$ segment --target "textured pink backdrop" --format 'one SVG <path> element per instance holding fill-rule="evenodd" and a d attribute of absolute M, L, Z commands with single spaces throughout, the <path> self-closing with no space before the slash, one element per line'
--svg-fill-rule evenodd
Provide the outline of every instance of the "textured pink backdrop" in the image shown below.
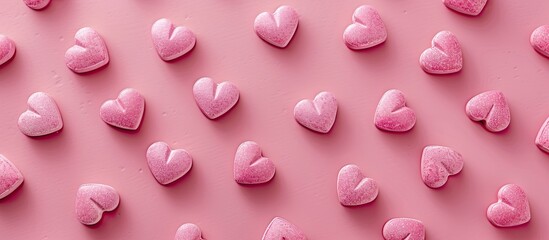
<path fill-rule="evenodd" d="M 21 188 L 0 202 L 0 239 L 173 239 L 175 231 L 181 223 L 192 222 L 202 227 L 206 239 L 260 239 L 266 226 L 274 216 L 282 216 L 298 226 L 312 239 L 380 239 L 383 223 L 393 217 L 413 217 L 425 222 L 428 239 L 549 239 L 549 187 L 549 156 L 536 148 L 534 139 L 540 126 L 549 114 L 549 60 L 534 51 L 529 43 L 530 32 L 539 26 L 548 23 L 549 0 L 490 1 L 479 17 L 468 17 L 449 10 L 439 0 L 299 1 L 196 0 L 192 1 L 142 0 L 95 1 L 56 0 L 44 11 L 32 11 L 19 0 L 2 1 L 0 12 L 0 32 L 16 41 L 17 51 L 14 60 L 0 68 L 0 151 L 20 168 L 26 179 Z M 35 91 L 43 91 L 55 98 L 63 114 L 65 126 L 61 133 L 38 139 L 27 138 L 17 128 L 17 118 L 26 107 L 26 98 Z M 93 27 L 103 36 L 109 48 L 112 63 L 105 68 L 90 74 L 78 75 L 65 68 L 63 54 L 73 43 L 74 32 L 85 26 Z M 486 207 L 495 201 L 498 188 L 507 183 L 516 183 L 523 187 L 529 196 L 532 212 L 531 223 L 511 229 L 496 229 L 485 218 Z M 232 180 L 233 156 L 238 145 L 245 140 L 255 140 L 276 164 L 277 172 L 272 182 L 258 187 L 241 187 Z M 85 227 L 74 218 L 74 196 L 79 185 L 88 182 L 108 183 L 120 192 L 121 202 L 119 209 L 106 215 L 96 227 Z M 194 103 L 191 86 L 202 75 L 235 83 L 241 91 L 241 100 L 233 110 L 216 122 L 206 119 Z M 419 66 L 418 57 L 439 30 L 450 30 L 457 35 L 463 47 L 464 67 L 460 73 L 447 76 L 426 75 Z M 194 156 L 193 170 L 179 181 L 167 187 L 159 185 L 148 170 L 145 155 L 148 146 L 158 139 L 188 151 Z M 367 3 L 378 9 L 388 29 L 388 41 L 380 46 L 360 52 L 348 50 L 342 40 L 342 32 L 350 22 L 354 8 Z M 421 150 L 428 144 L 450 145 L 465 157 L 465 168 L 442 189 L 433 190 L 423 185 L 419 172 Z M 146 111 L 140 132 L 132 133 L 117 130 L 100 121 L 98 110 L 103 101 L 114 97 L 125 87 L 135 87 L 146 99 Z M 511 105 L 512 121 L 508 130 L 500 134 L 489 133 L 466 117 L 464 108 L 468 98 L 491 88 L 503 91 Z M 197 45 L 190 54 L 171 64 L 160 60 L 151 43 L 150 26 L 162 16 L 190 28 L 197 34 Z M 288 48 L 281 50 L 266 44 L 255 35 L 252 27 L 255 16 L 262 11 L 273 11 L 281 4 L 293 5 L 301 16 L 298 30 Z M 340 108 L 335 126 L 329 135 L 316 134 L 298 125 L 292 115 L 294 104 L 323 90 L 332 91 L 338 99 Z M 379 131 L 373 126 L 373 114 L 380 96 L 391 87 L 402 90 L 418 117 L 416 126 L 406 134 L 391 134 Z M 355 163 L 380 184 L 380 194 L 375 202 L 364 207 L 346 208 L 339 205 L 336 193 L 336 179 L 339 168 L 348 163 Z"/>

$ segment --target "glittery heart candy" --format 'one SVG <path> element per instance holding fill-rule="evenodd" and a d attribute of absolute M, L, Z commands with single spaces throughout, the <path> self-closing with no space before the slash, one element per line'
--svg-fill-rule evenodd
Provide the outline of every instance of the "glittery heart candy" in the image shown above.
<path fill-rule="evenodd" d="M 461 154 L 448 147 L 440 146 L 428 146 L 424 148 L 421 159 L 421 174 L 423 182 L 429 187 L 434 188 L 442 187 L 447 181 L 449 176 L 457 174 L 461 171 L 464 165 L 464 162 Z"/>
<path fill-rule="evenodd" d="M 541 54 L 547 57 L 549 57 L 549 25 L 545 25 L 539 27 L 534 30 L 531 36 L 530 41 L 533 48 Z"/>
<path fill-rule="evenodd" d="M 307 240 L 307 238 L 303 232 L 295 225 L 280 217 L 275 217 L 270 223 L 267 228 L 263 235 L 262 240 Z"/>
<path fill-rule="evenodd" d="M 112 126 L 128 130 L 135 130 L 139 128 L 143 115 L 145 107 L 145 99 L 134 89 L 128 88 L 121 91 L 116 100 L 109 100 L 104 103 L 103 104 L 100 109 L 100 118 L 106 123 Z"/>
<path fill-rule="evenodd" d="M 105 65 L 109 62 L 109 56 L 107 47 L 101 36 L 96 31 L 89 27 L 85 27 L 77 31 L 75 35 L 75 45 L 68 49 L 65 54 L 65 61 L 68 68 L 77 73 L 83 73 L 95 70 Z"/>
<path fill-rule="evenodd" d="M 188 223 L 181 225 L 178 229 L 175 236 L 175 240 L 203 240 L 202 235 L 200 228 L 196 225 L 191 223 Z"/>
<path fill-rule="evenodd" d="M 432 47 L 426 50 L 421 54 L 419 62 L 423 70 L 428 73 L 435 74 L 448 74 L 457 72 L 462 69 L 463 61 L 461 46 L 456 36 L 452 33 L 448 31 L 438 32 L 432 40 Z"/>
<path fill-rule="evenodd" d="M 234 160 L 234 178 L 237 183 L 242 184 L 259 184 L 268 182 L 275 176 L 275 165 L 269 158 L 263 157 L 261 149 L 257 143 L 251 141 L 247 141 L 239 145 Z"/>
<path fill-rule="evenodd" d="M 468 15 L 474 16 L 479 15 L 485 6 L 487 2 L 487 0 L 443 0 L 443 2 L 446 6 L 447 7 L 455 11 Z"/>
<path fill-rule="evenodd" d="M 118 207 L 120 199 L 118 192 L 110 186 L 91 183 L 93 184 L 85 184 L 81 185 L 77 192 L 76 199 L 76 214 L 77 218 L 82 224 L 89 225 L 93 225 L 97 223 L 101 220 L 103 212 L 108 211 L 113 211 Z"/>
<path fill-rule="evenodd" d="M 426 236 L 424 224 L 420 221 L 415 219 L 407 218 L 394 218 L 385 223 L 383 227 L 382 233 L 385 240 L 424 240 Z"/>
<path fill-rule="evenodd" d="M 513 184 L 506 184 L 498 191 L 498 202 L 491 204 L 487 211 L 487 218 L 494 226 L 501 227 L 511 227 L 524 224 L 530 221 L 531 216 L 529 204 L 526 194 L 520 186 Z"/>
<path fill-rule="evenodd" d="M 376 109 L 374 120 L 374 123 L 377 128 L 382 130 L 394 132 L 404 132 L 410 130 L 414 126 L 416 121 L 416 117 L 414 111 L 406 106 L 406 100 L 404 95 L 401 91 L 394 89 L 387 91 L 382 97 Z"/>
<path fill-rule="evenodd" d="M 44 8 L 50 4 L 51 0 L 23 0 L 24 3 L 30 8 L 35 10 L 39 10 Z"/>
<path fill-rule="evenodd" d="M 158 54 L 164 61 L 169 61 L 177 58 L 185 54 L 194 48 L 196 42 L 196 38 L 193 32 L 189 29 L 183 26 L 175 27 L 170 20 L 163 18 L 158 20 L 154 23 L 152 27 L 151 32 L 153 43 Z"/>
<path fill-rule="evenodd" d="M 483 121 L 486 129 L 492 132 L 499 132 L 505 130 L 509 126 L 511 119 L 510 110 L 506 100 L 502 92 L 498 91 L 489 91 L 478 94 L 477 96 L 470 99 L 466 106 L 466 113 L 469 118 L 474 121 Z"/>
<path fill-rule="evenodd" d="M 354 165 L 345 165 L 339 172 L 337 182 L 337 190 L 338 196 L 340 203 L 344 206 L 357 206 L 366 204 L 371 202 L 375 200 L 378 194 L 379 190 L 377 183 L 373 179 L 365 177 L 358 166 Z"/>
<path fill-rule="evenodd" d="M 260 38 L 269 43 L 277 47 L 282 48 L 286 47 L 292 38 L 298 26 L 299 17 L 296 11 L 292 7 L 286 6 L 281 6 L 273 14 L 266 12 L 260 13 L 256 18 L 254 24 L 254 29 L 256 33 Z"/>
<path fill-rule="evenodd" d="M 211 119 L 215 119 L 223 115 L 235 106 L 239 99 L 239 90 L 235 85 L 229 82 L 224 82 L 217 84 L 210 78 L 204 77 L 197 80 L 193 87 L 193 95 L 198 106 L 205 116 Z"/>
<path fill-rule="evenodd" d="M 27 102 L 28 109 L 20 115 L 18 122 L 19 129 L 24 134 L 28 136 L 34 137 L 47 135 L 58 131 L 62 129 L 63 125 L 62 117 L 55 101 L 45 93 L 41 92 L 36 92 L 30 96 Z"/>
<path fill-rule="evenodd" d="M 331 129 L 336 119 L 337 111 L 338 107 L 336 98 L 332 93 L 326 92 L 320 92 L 312 101 L 307 99 L 302 100 L 295 105 L 294 112 L 294 117 L 297 122 L 303 126 L 313 131 L 321 133 L 328 133 Z"/>
<path fill-rule="evenodd" d="M 14 191 L 23 183 L 24 179 L 23 175 L 21 173 L 12 162 L 7 159 L 7 158 L 0 154 L 0 200 L 8 196 Z"/>
<path fill-rule="evenodd" d="M 366 5 L 362 5 L 356 9 L 352 17 L 353 23 L 345 29 L 343 37 L 348 48 L 355 50 L 366 49 L 383 43 L 387 38 L 387 31 L 379 13 L 373 7 Z"/>
<path fill-rule="evenodd" d="M 192 167 L 192 156 L 183 149 L 177 149 L 173 150 L 164 142 L 155 142 L 147 149 L 147 159 L 150 170 L 157 181 L 161 184 L 165 185 L 175 181 L 185 175 Z"/>
<path fill-rule="evenodd" d="M 548 117 L 541 127 L 539 131 L 535 140 L 535 144 L 542 150 L 548 153 L 549 153 L 549 119 Z"/>
<path fill-rule="evenodd" d="M 4 35 L 0 35 L 0 65 L 2 65 L 7 62 L 14 57 L 16 49 L 15 43 L 10 39 Z"/>

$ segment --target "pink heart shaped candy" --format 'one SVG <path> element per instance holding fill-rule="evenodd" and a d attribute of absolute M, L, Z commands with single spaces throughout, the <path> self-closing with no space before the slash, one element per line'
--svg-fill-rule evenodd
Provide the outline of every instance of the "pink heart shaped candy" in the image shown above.
<path fill-rule="evenodd" d="M 106 44 L 100 35 L 96 31 L 89 27 L 85 27 L 77 31 L 75 35 L 75 45 L 68 49 L 65 54 L 65 61 L 68 68 L 77 73 L 83 73 L 95 70 L 105 65 L 109 62 L 109 56 Z"/>
<path fill-rule="evenodd" d="M 366 49 L 380 44 L 386 41 L 387 37 L 387 31 L 379 13 L 373 7 L 366 5 L 362 5 L 355 10 L 352 17 L 353 23 L 346 28 L 343 35 L 344 41 L 348 48 L 355 50 Z"/>
<path fill-rule="evenodd" d="M 373 179 L 365 177 L 358 166 L 350 164 L 343 167 L 339 172 L 337 182 L 337 190 L 338 196 L 340 203 L 344 206 L 357 206 L 366 204 L 374 201 L 377 197 L 379 190 L 377 183 Z"/>
<path fill-rule="evenodd" d="M 196 225 L 191 223 L 187 223 L 180 226 L 177 231 L 174 240 L 203 240 L 202 235 L 200 228 Z"/>
<path fill-rule="evenodd" d="M 139 128 L 143 115 L 145 107 L 145 99 L 134 89 L 128 88 L 123 90 L 122 90 L 116 100 L 109 100 L 103 103 L 100 109 L 100 116 L 103 121 L 109 125 L 123 129 L 131 130 L 135 130 Z"/>
<path fill-rule="evenodd" d="M 267 228 L 263 235 L 262 240 L 307 240 L 307 238 L 303 232 L 295 225 L 280 217 L 275 217 L 270 223 Z"/>
<path fill-rule="evenodd" d="M 442 187 L 447 181 L 449 176 L 457 174 L 461 171 L 464 165 L 464 162 L 461 154 L 448 147 L 440 146 L 428 146 L 424 148 L 421 159 L 421 174 L 423 182 L 429 187 L 434 188 Z"/>
<path fill-rule="evenodd" d="M 332 127 L 335 122 L 338 108 L 337 101 L 335 97 L 332 93 L 326 92 L 320 92 L 312 101 L 307 99 L 302 100 L 295 105 L 294 112 L 294 117 L 297 122 L 303 126 L 313 131 L 321 133 L 328 133 Z"/>
<path fill-rule="evenodd" d="M 375 126 L 379 129 L 387 131 L 396 132 L 404 132 L 410 130 L 414 126 L 416 121 L 416 117 L 414 111 L 410 108 L 406 106 L 406 100 L 404 94 L 399 90 L 394 89 L 386 91 L 382 97 L 379 102 L 375 112 L 374 121 Z"/>
<path fill-rule="evenodd" d="M 529 204 L 526 194 L 520 186 L 513 184 L 506 184 L 498 192 L 498 202 L 491 204 L 487 211 L 487 218 L 494 226 L 501 227 L 511 227 L 524 224 L 530 221 L 531 216 Z"/>
<path fill-rule="evenodd" d="M 245 141 L 237 149 L 234 161 L 234 178 L 237 183 L 242 184 L 259 184 L 268 182 L 275 176 L 275 165 L 269 158 L 263 157 L 261 149 L 257 143 L 250 141 Z"/>
<path fill-rule="evenodd" d="M 172 150 L 166 142 L 155 142 L 147 149 L 147 159 L 150 170 L 157 181 L 161 184 L 165 185 L 175 181 L 185 175 L 192 167 L 192 156 L 183 149 L 178 149 Z"/>
<path fill-rule="evenodd" d="M 215 119 L 223 115 L 235 106 L 239 99 L 239 90 L 235 85 L 229 82 L 224 82 L 217 84 L 210 78 L 204 77 L 196 81 L 193 87 L 193 95 L 198 106 L 205 116 L 211 119 Z"/>
<path fill-rule="evenodd" d="M 487 0 L 443 0 L 443 2 L 446 6 L 447 7 L 455 11 L 468 15 L 474 16 L 479 15 L 485 6 L 487 2 Z"/>
<path fill-rule="evenodd" d="M 30 8 L 36 10 L 40 10 L 48 6 L 51 1 L 52 0 L 23 0 L 24 3 Z"/>
<path fill-rule="evenodd" d="M 53 98 L 42 92 L 36 92 L 30 96 L 27 102 L 28 108 L 26 111 L 21 114 L 18 120 L 18 125 L 21 132 L 26 135 L 31 137 L 44 136 L 58 131 L 62 129 L 63 123 L 61 115 L 56 103 Z"/>
<path fill-rule="evenodd" d="M 509 126 L 511 119 L 510 110 L 506 100 L 502 92 L 498 91 L 488 91 L 479 94 L 469 100 L 466 106 L 466 113 L 469 118 L 474 121 L 483 121 L 486 129 L 492 132 L 499 132 L 505 130 Z"/>
<path fill-rule="evenodd" d="M 423 70 L 428 73 L 435 74 L 448 74 L 458 72 L 462 69 L 463 64 L 463 60 L 461 46 L 456 36 L 452 33 L 448 31 L 442 31 L 437 33 L 432 40 L 432 47 L 427 49 L 421 54 L 419 62 Z"/>
<path fill-rule="evenodd" d="M 110 186 L 101 184 L 93 184 L 85 184 L 81 185 L 77 192 L 76 199 L 76 217 L 82 224 L 89 225 L 93 225 L 97 223 L 101 220 L 103 212 L 115 210 L 119 205 L 120 199 L 118 192 Z"/>
<path fill-rule="evenodd" d="M 0 199 L 5 198 L 18 188 L 23 182 L 24 178 L 20 171 L 16 167 L 15 165 L 4 156 L 0 154 Z"/>
<path fill-rule="evenodd" d="M 548 153 L 549 153 L 549 119 L 548 117 L 541 127 L 539 131 L 535 140 L 535 143 L 538 148 Z"/>
<path fill-rule="evenodd" d="M 407 218 L 394 218 L 385 223 L 383 227 L 382 233 L 385 240 L 424 240 L 426 236 L 424 224 L 420 221 L 415 219 Z"/>
<path fill-rule="evenodd" d="M 158 54 L 164 61 L 169 61 L 177 58 L 182 56 L 194 48 L 196 42 L 196 38 L 193 32 L 189 29 L 183 26 L 175 27 L 170 20 L 163 18 L 158 20 L 154 23 L 152 27 L 151 32 L 153 43 Z"/>
<path fill-rule="evenodd" d="M 292 7 L 288 6 L 281 6 L 273 14 L 266 12 L 260 13 L 256 18 L 254 24 L 254 29 L 257 35 L 266 42 L 271 44 L 277 47 L 282 48 L 286 47 L 292 38 L 298 26 L 299 17 L 296 11 Z"/>
<path fill-rule="evenodd" d="M 534 49 L 541 54 L 547 57 L 549 57 L 549 25 L 545 25 L 539 27 L 535 29 L 531 35 L 530 42 Z"/>
<path fill-rule="evenodd" d="M 16 49 L 15 43 L 10 39 L 4 35 L 0 35 L 0 66 L 7 62 L 14 57 Z"/>

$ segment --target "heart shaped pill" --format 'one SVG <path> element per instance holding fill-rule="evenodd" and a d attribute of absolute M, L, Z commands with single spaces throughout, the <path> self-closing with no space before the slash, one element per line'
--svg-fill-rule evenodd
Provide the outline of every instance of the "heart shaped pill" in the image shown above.
<path fill-rule="evenodd" d="M 357 206 L 366 204 L 374 201 L 377 197 L 379 190 L 377 183 L 373 179 L 365 177 L 364 175 L 358 166 L 350 164 L 351 165 L 347 165 L 340 169 L 338 176 L 337 183 L 337 190 L 338 196 L 340 203 L 344 206 Z"/>
<path fill-rule="evenodd" d="M 101 36 L 96 31 L 89 27 L 85 27 L 77 31 L 75 35 L 75 45 L 68 49 L 65 54 L 65 61 L 68 68 L 77 73 L 83 73 L 95 70 L 105 65 L 109 62 L 109 56 L 106 44 Z"/>
<path fill-rule="evenodd" d="M 466 106 L 466 113 L 469 118 L 474 121 L 484 122 L 484 125 L 486 129 L 492 132 L 499 132 L 505 130 L 509 126 L 511 119 L 510 110 L 506 100 L 502 92 L 498 91 L 489 91 L 478 94 L 469 100 Z"/>
<path fill-rule="evenodd" d="M 4 35 L 0 35 L 0 66 L 7 62 L 14 57 L 16 49 L 15 43 L 10 39 Z"/>
<path fill-rule="evenodd" d="M 217 84 L 210 78 L 204 77 L 196 81 L 193 87 L 193 94 L 196 102 L 199 108 L 207 118 L 211 119 L 215 119 L 223 115 L 235 106 L 239 99 L 239 90 L 235 85 L 229 82 L 224 82 Z"/>
<path fill-rule="evenodd" d="M 487 2 L 487 0 L 443 0 L 443 2 L 448 8 L 461 13 L 468 15 L 474 16 L 479 15 L 484 8 Z"/>
<path fill-rule="evenodd" d="M 237 183 L 242 184 L 259 184 L 268 182 L 275 176 L 275 165 L 269 158 L 263 157 L 261 149 L 257 143 L 250 141 L 245 141 L 237 149 L 234 161 L 234 178 Z"/>
<path fill-rule="evenodd" d="M 449 147 L 439 146 L 428 146 L 424 148 L 421 159 L 421 174 L 423 182 L 429 187 L 434 188 L 442 187 L 447 181 L 449 176 L 457 174 L 462 170 L 464 163 L 462 155 Z"/>
<path fill-rule="evenodd" d="M 24 177 L 16 166 L 4 156 L 0 154 L 0 199 L 5 198 L 18 188 L 24 181 Z"/>
<path fill-rule="evenodd" d="M 36 10 L 40 10 L 48 6 L 51 1 L 52 0 L 23 0 L 24 3 L 30 8 Z"/>
<path fill-rule="evenodd" d="M 377 128 L 381 130 L 389 131 L 394 132 L 403 132 L 408 131 L 414 127 L 416 121 L 416 117 L 414 111 L 410 108 L 406 106 L 406 100 L 404 94 L 400 90 L 392 89 L 384 93 L 377 106 L 374 118 L 374 123 Z"/>
<path fill-rule="evenodd" d="M 182 56 L 194 48 L 196 42 L 196 38 L 193 32 L 189 29 L 183 26 L 175 27 L 170 20 L 163 18 L 158 20 L 152 25 L 151 32 L 153 43 L 157 52 L 161 59 L 165 61 L 173 60 Z"/>
<path fill-rule="evenodd" d="M 166 142 L 154 142 L 148 149 L 146 154 L 149 168 L 156 180 L 161 184 L 166 185 L 177 180 L 186 174 L 192 167 L 192 156 L 183 149 L 178 149 L 172 150 Z"/>
<path fill-rule="evenodd" d="M 288 6 L 280 6 L 273 14 L 266 12 L 260 13 L 256 18 L 254 24 L 254 29 L 257 35 L 266 42 L 280 48 L 285 48 L 293 37 L 294 34 L 297 29 L 298 25 L 299 17 L 296 11 L 292 7 Z"/>
<path fill-rule="evenodd" d="M 262 240 L 307 240 L 307 238 L 303 232 L 295 225 L 280 217 L 275 217 L 270 223 L 267 228 L 263 235 Z"/>
<path fill-rule="evenodd" d="M 535 140 L 535 143 L 538 148 L 548 153 L 549 153 L 549 119 L 548 117 L 541 127 L 539 131 Z"/>
<path fill-rule="evenodd" d="M 200 228 L 196 225 L 191 223 L 187 223 L 180 226 L 177 231 L 174 240 L 203 240 L 202 235 Z"/>
<path fill-rule="evenodd" d="M 21 114 L 18 120 L 18 125 L 21 132 L 26 135 L 32 137 L 42 136 L 57 132 L 62 129 L 63 123 L 61 115 L 56 103 L 53 98 L 42 92 L 36 92 L 30 96 L 27 102 L 28 108 L 26 111 Z"/>
<path fill-rule="evenodd" d="M 362 5 L 355 10 L 352 17 L 353 23 L 346 28 L 343 35 L 344 41 L 348 48 L 355 50 L 359 50 L 369 48 L 380 44 L 386 41 L 387 37 L 387 32 L 384 23 L 376 9 L 367 5 Z"/>
<path fill-rule="evenodd" d="M 385 240 L 424 240 L 426 236 L 424 224 L 420 221 L 415 219 L 407 218 L 394 218 L 385 223 L 383 227 L 382 233 Z"/>
<path fill-rule="evenodd" d="M 139 128 L 143 115 L 145 107 L 145 99 L 134 89 L 128 88 L 121 91 L 116 100 L 109 100 L 102 104 L 100 111 L 100 118 L 106 123 L 112 126 L 128 130 L 135 130 Z"/>
<path fill-rule="evenodd" d="M 530 41 L 533 48 L 538 52 L 543 55 L 547 57 L 549 57 L 549 25 L 545 25 L 539 27 L 535 29 L 531 35 Z"/>
<path fill-rule="evenodd" d="M 463 61 L 461 46 L 456 36 L 452 33 L 448 31 L 442 31 L 437 33 L 432 40 L 432 47 L 425 50 L 421 55 L 419 61 L 422 68 L 425 72 L 433 74 L 448 74 L 458 72 L 462 69 Z"/>
<path fill-rule="evenodd" d="M 487 218 L 494 226 L 501 227 L 511 227 L 524 224 L 530 221 L 531 217 L 529 204 L 526 193 L 524 191 L 520 186 L 513 184 L 506 184 L 498 192 L 498 202 L 491 204 L 487 211 Z"/>
<path fill-rule="evenodd" d="M 119 205 L 120 199 L 118 192 L 112 187 L 107 185 L 91 183 L 92 184 L 85 184 L 81 185 L 77 192 L 76 199 L 76 217 L 82 224 L 89 225 L 93 225 L 97 223 L 101 220 L 103 212 L 115 210 Z"/>
<path fill-rule="evenodd" d="M 328 133 L 331 129 L 335 122 L 338 108 L 337 101 L 335 97 L 332 93 L 326 92 L 320 92 L 312 101 L 307 99 L 302 100 L 295 105 L 294 112 L 294 117 L 297 122 L 303 126 L 313 131 L 321 133 Z"/>

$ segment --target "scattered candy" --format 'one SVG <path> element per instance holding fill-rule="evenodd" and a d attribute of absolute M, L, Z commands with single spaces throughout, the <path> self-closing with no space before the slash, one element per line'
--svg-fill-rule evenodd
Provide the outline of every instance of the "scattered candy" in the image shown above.
<path fill-rule="evenodd" d="M 317 94 L 313 101 L 306 99 L 302 100 L 295 105 L 294 112 L 294 117 L 298 123 L 307 128 L 313 131 L 321 133 L 328 133 L 331 129 L 336 119 L 338 105 L 335 97 L 332 93 L 326 92 L 321 92 Z"/>
<path fill-rule="evenodd" d="M 0 154 L 0 199 L 5 198 L 18 188 L 23 182 L 24 178 L 20 171 L 16 167 L 15 165 L 4 156 Z"/>
<path fill-rule="evenodd" d="M 147 149 L 147 159 L 150 171 L 159 183 L 165 185 L 175 181 L 185 175 L 192 167 L 192 156 L 183 149 L 178 149 L 172 150 L 166 142 L 155 142 Z"/>
<path fill-rule="evenodd" d="M 406 100 L 404 94 L 399 90 L 393 89 L 387 91 L 382 97 L 378 105 L 375 113 L 374 122 L 375 126 L 379 129 L 387 131 L 396 132 L 404 132 L 410 130 L 414 126 L 416 121 L 416 117 L 414 111 L 410 108 L 406 106 Z"/>
<path fill-rule="evenodd" d="M 423 52 L 420 57 L 420 65 L 425 72 L 433 74 L 448 74 L 458 72 L 462 69 L 463 61 L 461 46 L 456 36 L 452 33 L 448 31 L 441 31 L 435 35 L 432 41 L 432 47 Z"/>
<path fill-rule="evenodd" d="M 234 178 L 237 183 L 242 184 L 259 184 L 268 182 L 275 176 L 275 165 L 269 158 L 263 157 L 261 149 L 257 143 L 249 141 L 241 143 L 237 150 L 234 161 Z"/>
<path fill-rule="evenodd" d="M 424 240 L 426 236 L 425 228 L 422 222 L 418 220 L 409 218 L 394 218 L 385 223 L 382 232 L 385 240 Z"/>
<path fill-rule="evenodd" d="M 281 6 L 273 14 L 266 12 L 260 13 L 256 18 L 254 24 L 254 29 L 256 33 L 260 38 L 269 43 L 277 47 L 282 48 L 286 47 L 292 38 L 298 26 L 299 17 L 296 11 L 292 7 L 288 6 Z"/>
<path fill-rule="evenodd" d="M 483 121 L 486 129 L 492 132 L 499 132 L 505 130 L 509 126 L 511 119 L 510 110 L 506 100 L 502 92 L 498 91 L 489 91 L 478 94 L 477 96 L 470 99 L 466 106 L 466 113 L 469 118 L 474 121 Z"/>
<path fill-rule="evenodd" d="M 53 98 L 42 92 L 36 92 L 30 96 L 27 102 L 28 109 L 20 115 L 18 122 L 19 129 L 24 134 L 31 137 L 44 136 L 58 131 L 62 129 L 63 123 L 61 115 L 56 103 Z"/>
<path fill-rule="evenodd" d="M 487 2 L 487 0 L 443 0 L 443 2 L 446 6 L 447 7 L 455 11 L 468 15 L 474 16 L 479 15 L 485 6 Z"/>
<path fill-rule="evenodd" d="M 48 6 L 51 1 L 52 0 L 23 0 L 24 3 L 30 8 L 36 10 L 40 10 Z"/>
<path fill-rule="evenodd" d="M 383 43 L 387 38 L 387 31 L 379 13 L 372 7 L 367 5 L 363 5 L 358 7 L 353 14 L 352 19 L 353 23 L 346 28 L 343 35 L 344 41 L 348 48 L 355 50 L 359 50 L 369 48 Z"/>
<path fill-rule="evenodd" d="M 224 82 L 217 84 L 210 78 L 204 77 L 196 81 L 193 87 L 193 95 L 198 106 L 205 116 L 211 119 L 215 119 L 226 113 L 235 106 L 239 99 L 239 90 L 235 85 L 229 82 Z"/>
<path fill-rule="evenodd" d="M 530 41 L 533 48 L 541 54 L 547 57 L 549 57 L 549 25 L 545 25 L 539 27 L 534 30 L 531 36 Z"/>
<path fill-rule="evenodd" d="M 377 197 L 379 190 L 377 183 L 373 179 L 365 177 L 358 166 L 350 164 L 343 167 L 339 172 L 337 182 L 337 190 L 338 196 L 340 203 L 344 206 L 357 206 L 366 204 L 374 201 Z"/>
<path fill-rule="evenodd" d="M 487 211 L 487 218 L 494 226 L 501 227 L 511 227 L 524 224 L 530 221 L 531 217 L 529 203 L 526 194 L 520 186 L 513 184 L 507 184 L 500 189 L 498 193 L 498 202 L 491 204 Z"/>
<path fill-rule="evenodd" d="M 202 235 L 200 228 L 196 225 L 191 223 L 188 223 L 181 225 L 178 229 L 175 236 L 175 240 L 203 240 Z"/>
<path fill-rule="evenodd" d="M 165 61 L 169 61 L 177 58 L 182 56 L 194 48 L 196 42 L 196 38 L 193 32 L 189 29 L 183 26 L 176 27 L 172 24 L 170 20 L 163 18 L 158 20 L 154 23 L 152 27 L 151 32 L 153 43 L 159 56 Z"/>
<path fill-rule="evenodd" d="M 65 61 L 68 68 L 77 73 L 83 73 L 95 70 L 105 65 L 109 62 L 109 56 L 107 47 L 101 36 L 96 31 L 89 27 L 85 27 L 77 31 L 75 35 L 75 45 L 68 49 L 65 54 Z"/>
<path fill-rule="evenodd" d="M 447 181 L 449 176 L 457 174 L 461 171 L 464 165 L 464 162 L 461 154 L 448 147 L 440 146 L 426 146 L 423 151 L 421 161 L 421 174 L 423 181 L 428 187 L 435 188 L 443 187 Z"/>
<path fill-rule="evenodd" d="M 0 66 L 7 62 L 14 57 L 16 49 L 15 43 L 10 39 L 4 35 L 0 35 Z"/>
<path fill-rule="evenodd" d="M 93 225 L 97 223 L 101 220 L 103 212 L 115 210 L 119 205 L 120 199 L 118 192 L 110 186 L 99 184 L 95 184 L 85 184 L 81 185 L 77 192 L 76 199 L 76 214 L 77 218 L 82 224 L 89 225 Z"/>
<path fill-rule="evenodd" d="M 145 108 L 145 99 L 134 89 L 128 88 L 121 91 L 116 100 L 109 100 L 104 103 L 103 104 L 100 109 L 100 118 L 106 123 L 112 126 L 128 130 L 135 130 L 139 128 Z"/>
<path fill-rule="evenodd" d="M 307 240 L 307 238 L 303 232 L 295 225 L 280 217 L 275 217 L 270 223 L 267 228 L 263 235 L 262 240 Z"/>
<path fill-rule="evenodd" d="M 549 153 L 549 119 L 548 117 L 541 127 L 538 133 L 536 138 L 535 143 L 540 149 L 548 153 Z"/>

